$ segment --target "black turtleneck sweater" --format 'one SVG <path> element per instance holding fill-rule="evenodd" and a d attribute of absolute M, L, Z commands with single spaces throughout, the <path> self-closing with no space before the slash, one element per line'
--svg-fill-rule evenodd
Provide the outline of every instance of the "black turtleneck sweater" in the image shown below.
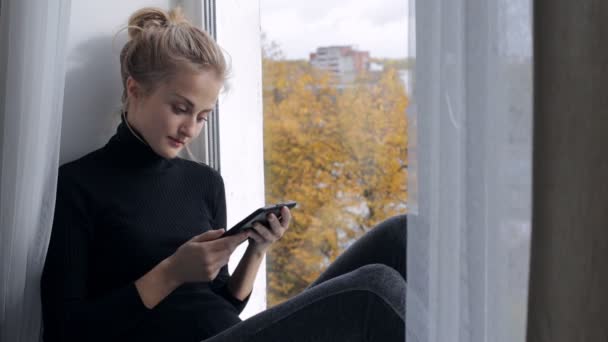
<path fill-rule="evenodd" d="M 215 334 L 239 322 L 238 315 L 246 304 L 234 298 L 227 291 L 228 270 L 225 265 L 216 279 L 210 283 L 191 283 L 180 286 L 153 309 L 147 309 L 140 298 L 134 282 L 176 251 L 179 246 L 194 236 L 211 229 L 226 228 L 226 209 L 224 187 L 220 174 L 205 165 L 179 158 L 164 159 L 136 137 L 122 121 L 116 133 L 105 146 L 77 160 L 60 166 L 55 211 L 50 243 L 41 282 L 41 290 L 43 309 L 44 341 L 199 341 Z"/>

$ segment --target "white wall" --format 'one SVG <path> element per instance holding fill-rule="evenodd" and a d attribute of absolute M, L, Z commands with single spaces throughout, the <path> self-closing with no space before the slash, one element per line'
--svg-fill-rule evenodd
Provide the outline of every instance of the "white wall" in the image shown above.
<path fill-rule="evenodd" d="M 261 74 L 261 52 L 259 6 L 259 0 L 243 0 L 239 1 L 217 1 L 217 41 L 230 54 L 232 61 L 232 76 L 230 80 L 230 90 L 220 98 L 220 109 L 219 113 L 221 169 L 226 185 L 228 212 L 228 226 L 235 224 L 255 209 L 264 204 L 263 126 L 263 116 Z M 265 264 L 263 264 L 254 285 L 254 291 L 247 307 L 241 316 L 245 318 L 266 308 L 266 279 Z M 242 244 L 228 265 L 232 271 L 247 244 Z"/>
<path fill-rule="evenodd" d="M 155 6 L 168 8 L 170 0 L 132 0 L 128 1 L 112 0 L 102 1 L 72 1 L 66 68 L 64 111 L 62 126 L 62 132 L 70 132 L 61 136 L 60 164 L 77 158 L 104 145 L 115 130 L 119 117 L 116 113 L 119 108 L 122 89 L 120 78 L 119 53 L 126 40 L 126 30 L 120 33 L 113 44 L 114 34 L 126 24 L 131 13 L 144 6 Z"/>

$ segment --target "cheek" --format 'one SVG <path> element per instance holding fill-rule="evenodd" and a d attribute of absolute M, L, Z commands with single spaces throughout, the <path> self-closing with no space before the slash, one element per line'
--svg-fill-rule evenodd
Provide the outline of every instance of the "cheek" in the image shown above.
<path fill-rule="evenodd" d="M 180 116 L 174 114 L 170 107 L 159 112 L 158 123 L 159 128 L 161 128 L 166 131 L 171 131 L 175 130 L 179 127 L 180 123 Z"/>
<path fill-rule="evenodd" d="M 167 116 L 160 112 L 156 112 L 150 116 L 150 120 L 148 123 L 149 130 L 153 135 L 153 140 L 160 140 L 164 137 L 167 136 L 170 131 L 171 127 L 169 120 Z"/>

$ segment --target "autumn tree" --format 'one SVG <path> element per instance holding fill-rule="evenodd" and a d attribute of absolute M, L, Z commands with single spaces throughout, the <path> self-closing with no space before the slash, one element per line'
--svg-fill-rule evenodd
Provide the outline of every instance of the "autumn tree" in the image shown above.
<path fill-rule="evenodd" d="M 292 210 L 294 219 L 289 230 L 280 241 L 272 247 L 268 255 L 268 298 L 270 307 L 291 297 L 304 289 L 351 243 L 380 221 L 406 211 L 407 189 L 407 124 L 405 111 L 407 104 L 406 92 L 395 68 L 387 67 L 380 75 L 364 74 L 353 84 L 338 87 L 335 76 L 313 68 L 305 61 L 285 60 L 277 44 L 264 44 L 263 57 L 264 144 L 266 191 L 266 202 L 273 203 L 289 199 L 298 201 L 299 206 Z"/>

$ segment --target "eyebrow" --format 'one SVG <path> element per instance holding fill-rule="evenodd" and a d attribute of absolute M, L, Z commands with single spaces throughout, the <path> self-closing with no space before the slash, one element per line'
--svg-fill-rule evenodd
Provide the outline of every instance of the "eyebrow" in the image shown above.
<path fill-rule="evenodd" d="M 186 102 L 192 109 L 194 106 L 193 102 L 189 100 L 189 99 L 184 96 L 177 93 L 172 93 L 172 95 L 173 95 L 180 98 Z M 202 112 L 209 112 L 213 110 L 215 108 L 206 108 L 208 109 L 203 109 Z"/>

